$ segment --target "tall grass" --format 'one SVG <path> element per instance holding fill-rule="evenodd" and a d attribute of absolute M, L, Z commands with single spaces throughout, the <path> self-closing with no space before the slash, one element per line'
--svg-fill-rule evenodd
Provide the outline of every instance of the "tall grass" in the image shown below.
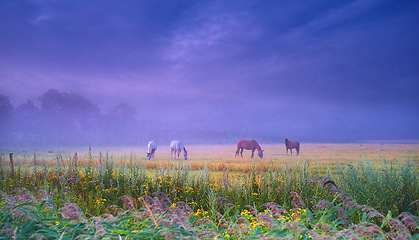
<path fill-rule="evenodd" d="M 23 237 L 31 236 L 23 233 L 27 226 L 31 229 L 28 234 L 41 231 L 45 226 L 57 230 L 53 234 L 71 238 L 75 234 L 95 237 L 100 229 L 88 226 L 97 225 L 97 217 L 101 216 L 106 234 L 130 237 L 141 231 L 144 236 L 166 237 L 175 232 L 181 236 L 216 236 L 228 238 L 281 236 L 288 234 L 307 238 L 331 232 L 338 235 L 349 234 L 359 236 L 365 232 L 385 238 L 389 234 L 417 234 L 418 216 L 419 181 L 417 167 L 410 160 L 393 162 L 375 162 L 367 160 L 343 164 L 338 162 L 325 168 L 320 171 L 308 161 L 279 165 L 272 162 L 261 167 L 256 163 L 247 168 L 233 171 L 223 165 L 221 171 L 215 171 L 206 164 L 196 167 L 189 161 L 173 161 L 171 165 L 159 163 L 155 168 L 148 168 L 146 162 L 132 154 L 120 160 L 121 164 L 116 165 L 112 155 L 100 153 L 95 159 L 90 148 L 86 159 L 79 159 L 77 152 L 65 159 L 57 154 L 54 165 L 40 165 L 35 156 L 32 165 L 19 165 L 13 177 L 8 167 L 3 164 L 0 173 L 1 200 L 4 207 L 2 211 L 4 225 L 17 227 Z M 62 219 L 66 208 L 76 209 L 82 216 L 83 224 Z M 8 217 L 16 208 L 38 220 L 28 223 L 25 219 Z M 30 201 L 13 201 L 13 194 L 28 196 L 42 192 L 43 198 L 27 197 Z M 64 232 L 53 226 L 51 222 L 65 223 L 72 231 Z M 175 224 L 164 222 L 169 217 L 174 217 L 176 212 L 180 218 Z M 132 210 L 121 215 L 117 214 L 125 204 Z M 112 223 L 105 219 L 106 214 L 112 214 Z M 155 220 L 140 224 L 145 219 L 149 219 L 152 214 Z M 9 237 L 17 234 L 10 227 Z M 290 226 L 294 226 L 292 231 L 285 230 Z M 81 226 L 91 230 L 81 231 Z M 142 230 L 131 232 L 134 227 Z"/>
<path fill-rule="evenodd" d="M 390 211 L 398 214 L 402 212 L 407 211 L 418 214 L 418 210 L 416 206 L 409 204 L 419 198 L 419 177 L 417 167 L 408 158 L 405 162 L 401 161 L 393 162 L 388 163 L 385 159 L 380 163 L 375 163 L 371 161 L 359 161 L 356 165 L 346 164 L 336 164 L 336 172 L 334 178 L 341 188 L 356 199 L 359 203 L 373 206 L 383 213 Z"/>
<path fill-rule="evenodd" d="M 43 190 L 47 191 L 53 201 L 59 205 L 62 199 L 72 202 L 80 202 L 81 207 L 86 213 L 94 215 L 103 213 L 105 207 L 115 202 L 120 202 L 119 197 L 123 195 L 129 195 L 136 199 L 144 195 L 148 195 L 154 192 L 163 192 L 171 199 L 177 201 L 195 202 L 200 208 L 209 209 L 208 202 L 204 195 L 210 193 L 216 196 L 229 198 L 238 208 L 247 205 L 260 205 L 268 201 L 291 207 L 291 198 L 289 193 L 293 191 L 298 193 L 308 207 L 314 206 L 319 197 L 332 199 L 333 195 L 317 185 L 314 181 L 318 177 L 323 176 L 323 172 L 312 171 L 308 161 L 280 167 L 270 163 L 263 171 L 255 167 L 239 172 L 231 172 L 227 168 L 221 174 L 213 172 L 205 165 L 196 170 L 192 170 L 191 163 L 176 161 L 169 167 L 161 165 L 154 169 L 147 168 L 143 160 L 137 161 L 135 156 L 131 155 L 126 163 L 115 168 L 112 156 L 100 154 L 100 158 L 94 160 L 92 155 L 88 155 L 88 160 L 85 166 L 80 166 L 78 157 L 76 152 L 72 157 L 68 157 L 66 165 L 58 156 L 57 164 L 53 167 L 40 167 L 36 165 L 17 168 L 16 175 L 12 178 L 7 168 L 0 171 L 0 186 L 3 191 L 8 192 L 18 187 L 24 187 L 32 191 Z M 361 161 L 355 164 L 334 164 L 333 170 L 329 170 L 327 176 L 335 181 L 339 187 L 353 197 L 361 204 L 369 205 L 377 209 L 384 214 L 390 211 L 396 214 L 406 211 L 418 214 L 418 209 L 409 203 L 419 199 L 419 181 L 416 166 L 408 160 L 406 162 L 376 163 L 369 161 Z M 94 161 L 102 163 L 98 167 L 94 166 Z"/>
<path fill-rule="evenodd" d="M 369 206 L 357 206 L 350 208 L 341 204 L 347 201 L 352 201 L 351 197 L 347 195 L 341 198 L 335 197 L 332 202 L 323 199 L 318 202 L 314 211 L 306 207 L 297 192 L 291 192 L 294 208 L 288 210 L 276 203 L 265 203 L 258 208 L 248 205 L 241 211 L 235 211 L 233 202 L 223 197 L 210 200 L 211 207 L 210 211 L 192 210 L 193 203 L 188 204 L 182 201 L 172 202 L 164 193 L 158 192 L 140 197 L 143 203 L 142 207 L 136 205 L 131 197 L 125 195 L 120 197 L 123 201 L 119 206 L 110 206 L 107 213 L 89 217 L 74 203 L 64 203 L 62 207 L 58 209 L 49 199 L 45 192 L 39 191 L 35 196 L 25 188 L 20 188 L 12 191 L 12 195 L 8 195 L 1 191 L 0 214 L 2 233 L 0 239 L 99 239 L 107 238 L 128 239 L 174 239 L 183 238 L 206 239 L 270 239 L 274 238 L 287 239 L 390 239 L 418 239 L 419 218 L 409 213 L 405 212 L 396 217 L 390 215 L 382 216 Z M 341 196 L 347 194 L 337 188 L 333 181 L 323 177 L 321 183 L 323 187 L 330 185 Z M 362 219 L 358 222 L 352 222 L 348 217 L 357 211 L 362 211 Z M 381 218 L 381 224 L 376 224 L 372 219 L 377 217 Z"/>

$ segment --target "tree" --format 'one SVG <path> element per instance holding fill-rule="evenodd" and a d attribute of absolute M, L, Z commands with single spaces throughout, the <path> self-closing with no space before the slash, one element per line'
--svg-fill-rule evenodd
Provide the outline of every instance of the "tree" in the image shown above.
<path fill-rule="evenodd" d="M 10 115 L 13 111 L 13 107 L 10 102 L 8 97 L 3 95 L 0 95 L 0 119 L 3 118 L 5 118 Z"/>
<path fill-rule="evenodd" d="M 0 145 L 2 145 L 10 141 L 10 137 L 12 132 L 13 132 L 10 127 L 12 120 L 13 111 L 13 107 L 10 102 L 8 97 L 4 96 L 5 95 L 0 95 Z"/>
<path fill-rule="evenodd" d="M 57 112 L 62 112 L 85 113 L 92 113 L 96 114 L 99 113 L 99 107 L 91 102 L 90 100 L 84 97 L 79 94 L 73 93 L 67 93 L 65 92 L 61 93 L 55 89 L 50 89 L 38 98 L 40 101 L 42 110 Z"/>
<path fill-rule="evenodd" d="M 41 95 L 38 99 L 41 105 L 40 118 L 43 121 L 41 126 L 43 133 L 42 137 L 46 140 L 44 142 L 53 141 L 60 144 L 88 143 L 95 133 L 98 124 L 97 121 L 101 118 L 100 114 L 100 110 L 98 106 L 94 104 L 88 99 L 76 93 L 59 92 L 57 89 L 49 89 L 48 91 Z"/>

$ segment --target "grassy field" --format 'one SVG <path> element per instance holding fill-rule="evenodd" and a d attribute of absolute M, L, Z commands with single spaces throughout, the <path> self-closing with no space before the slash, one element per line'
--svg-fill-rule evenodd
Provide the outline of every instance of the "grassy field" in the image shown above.
<path fill-rule="evenodd" d="M 271 163 L 276 165 L 291 164 L 298 162 L 309 161 L 311 165 L 319 166 L 332 165 L 336 162 L 342 163 L 366 160 L 374 161 L 378 162 L 384 159 L 390 162 L 392 161 L 405 160 L 408 158 L 414 162 L 419 163 L 419 144 L 309 144 L 301 144 L 301 149 L 300 156 L 296 157 L 295 148 L 292 155 L 286 153 L 284 144 L 265 144 L 261 145 L 264 150 L 264 158 L 260 159 L 255 154 L 255 158 L 250 158 L 251 152 L 246 150 L 243 153 L 243 158 L 235 157 L 236 145 L 187 145 L 188 155 L 188 161 L 192 163 L 192 166 L 201 167 L 206 164 L 211 168 L 228 168 L 231 170 L 242 170 L 254 165 L 264 165 Z M 0 149 L 3 158 L 7 160 L 9 152 L 13 152 L 15 160 L 20 164 L 33 164 L 33 153 L 35 153 L 40 164 L 45 164 L 49 165 L 54 164 L 57 155 L 61 155 L 65 158 L 72 157 L 76 151 L 82 164 L 88 157 L 89 146 L 81 148 L 37 148 L 15 149 Z M 138 147 L 98 147 L 92 146 L 92 152 L 95 158 L 98 158 L 100 153 L 104 154 L 108 153 L 113 156 L 116 165 L 127 163 L 128 159 L 134 156 L 136 160 L 146 160 L 146 146 Z M 150 167 L 157 166 L 156 162 L 166 164 L 173 164 L 174 160 L 170 160 L 170 152 L 168 144 L 167 146 L 158 146 L 155 159 L 145 164 Z"/>
<path fill-rule="evenodd" d="M 268 238 L 278 236 L 308 239 L 328 235 L 332 240 L 334 235 L 386 239 L 402 234 L 412 237 L 417 235 L 419 223 L 419 205 L 414 201 L 419 199 L 419 177 L 417 167 L 419 160 L 419 144 L 301 144 L 300 156 L 285 154 L 285 146 L 281 144 L 261 144 L 265 154 L 264 159 L 250 158 L 251 151 L 243 151 L 243 158 L 235 157 L 236 145 L 186 145 L 189 155 L 187 160 L 171 160 L 168 146 L 159 146 L 154 160 L 146 160 L 146 147 L 105 147 L 53 149 L 4 149 L 1 156 L 0 185 L 2 192 L 2 227 L 10 230 L 6 238 L 19 235 L 13 228 L 19 229 L 21 238 L 30 237 L 34 232 L 26 228 L 28 224 L 56 229 L 48 238 L 83 236 L 93 238 L 102 230 L 103 236 L 129 239 L 142 238 L 193 237 L 238 239 L 243 238 Z M 14 213 L 15 209 L 20 209 L 39 221 L 29 223 Z M 15 173 L 11 174 L 8 152 L 13 152 Z M 96 222 L 90 217 L 95 217 L 107 226 L 100 229 L 90 226 Z M 80 223 L 85 227 L 77 233 Z M 68 209 L 79 214 L 69 215 Z M 40 234 L 44 230 L 36 228 L 36 233 Z"/>

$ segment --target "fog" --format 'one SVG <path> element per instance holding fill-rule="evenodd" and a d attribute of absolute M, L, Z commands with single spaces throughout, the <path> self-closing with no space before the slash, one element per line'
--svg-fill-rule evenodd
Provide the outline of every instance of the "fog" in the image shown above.
<path fill-rule="evenodd" d="M 283 143 L 285 138 L 302 142 L 360 142 L 364 141 L 409 142 L 419 139 L 419 36 L 417 29 L 419 3 L 415 0 L 406 2 L 373 0 L 300 2 L 254 1 L 237 2 L 213 1 L 155 1 L 149 2 L 127 1 L 123 3 L 96 1 L 46 1 L 25 0 L 0 3 L 0 146 L 27 146 L 146 145 L 149 140 L 154 140 L 163 145 L 180 138 L 185 144 L 216 143 L 234 144 L 240 139 L 255 139 L 262 143 Z"/>
<path fill-rule="evenodd" d="M 417 138 L 417 130 L 411 129 L 415 122 L 402 126 L 393 126 L 409 114 L 407 113 L 402 117 L 373 112 L 369 115 L 351 110 L 345 111 L 340 111 L 336 109 L 321 109 L 313 105 L 312 109 L 301 109 L 298 105 L 279 107 L 275 107 L 276 104 L 251 104 L 244 106 L 237 102 L 235 107 L 227 104 L 217 103 L 201 107 L 190 104 L 171 109 L 170 105 L 158 107 L 147 107 L 147 104 L 117 103 L 108 109 L 100 109 L 96 103 L 86 97 L 76 93 L 61 92 L 55 89 L 49 89 L 37 98 L 14 107 L 6 96 L 0 96 L 1 124 L 1 146 L 86 146 L 90 145 L 99 146 L 138 146 L 145 145 L 151 139 L 163 145 L 167 145 L 172 139 L 180 139 L 189 144 L 232 144 L 241 139 L 255 139 L 264 143 L 282 143 L 284 138 L 297 139 L 303 142 L 358 142 L 368 140 L 404 140 L 408 142 Z"/>

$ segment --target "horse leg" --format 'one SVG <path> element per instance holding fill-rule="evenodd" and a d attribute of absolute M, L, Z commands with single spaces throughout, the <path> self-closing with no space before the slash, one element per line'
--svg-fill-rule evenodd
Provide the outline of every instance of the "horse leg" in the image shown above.
<path fill-rule="evenodd" d="M 288 148 L 286 146 L 286 153 L 288 156 Z"/>
<path fill-rule="evenodd" d="M 235 156 L 236 158 L 238 154 L 239 156 L 239 152 L 240 148 L 237 148 L 237 150 Z"/>
<path fill-rule="evenodd" d="M 171 160 L 172 158 L 172 154 L 173 156 L 174 149 L 171 149 Z"/>
<path fill-rule="evenodd" d="M 299 147 L 296 148 L 297 154 L 298 157 L 299 155 Z"/>
<path fill-rule="evenodd" d="M 254 157 L 254 153 L 255 149 L 253 149 L 252 152 L 251 158 L 253 158 Z"/>
<path fill-rule="evenodd" d="M 292 156 L 292 148 L 290 148 L 290 152 Z"/>
<path fill-rule="evenodd" d="M 240 148 L 241 151 L 240 154 L 243 159 L 243 154 L 242 156 L 244 148 Z"/>

